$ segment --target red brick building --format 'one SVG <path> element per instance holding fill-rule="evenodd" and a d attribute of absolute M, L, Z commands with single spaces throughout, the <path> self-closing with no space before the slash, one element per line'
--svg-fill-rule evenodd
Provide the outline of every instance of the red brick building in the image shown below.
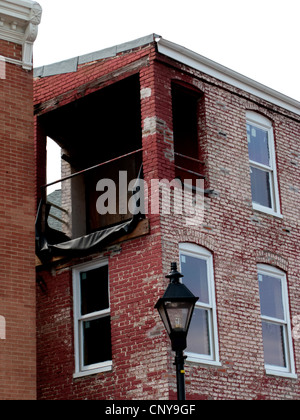
<path fill-rule="evenodd" d="M 299 378 L 300 350 L 299 332 L 300 298 L 299 290 L 300 126 L 300 103 L 156 35 L 152 35 L 136 41 L 60 63 L 36 69 L 34 86 L 37 174 L 37 319 L 38 399 L 176 399 L 176 381 L 170 342 L 154 306 L 166 288 L 170 262 L 177 261 L 184 276 L 183 281 L 198 297 L 188 339 L 186 370 L 187 399 L 297 399 L 300 394 Z M 170 180 L 203 179 L 202 188 L 189 187 L 195 197 L 204 191 L 204 212 L 195 219 L 184 212 L 166 211 L 166 203 L 161 195 L 159 212 L 155 211 L 157 188 L 152 180 Z M 47 138 L 51 138 L 61 147 L 62 179 L 56 190 L 60 205 L 47 203 L 46 154 Z M 145 195 L 149 198 L 141 215 L 128 210 L 129 200 L 139 207 L 126 181 L 143 178 L 146 183 Z M 107 207 L 117 210 L 108 214 L 98 214 Z M 116 201 L 111 200 L 108 191 L 115 192 Z M 51 219 L 59 223 L 59 227 L 51 227 Z M 172 183 L 171 204 L 176 189 Z"/>
<path fill-rule="evenodd" d="M 0 7 L 0 192 L 1 196 L 0 213 L 0 258 L 1 264 L 0 273 L 0 399 L 36 399 L 36 299 L 34 225 L 36 213 L 34 194 L 35 189 L 34 154 L 33 86 L 32 57 L 32 46 L 37 34 L 37 28 L 41 18 L 41 9 L 38 3 L 26 0 L 16 0 L 4 1 L 0 0 Z"/>

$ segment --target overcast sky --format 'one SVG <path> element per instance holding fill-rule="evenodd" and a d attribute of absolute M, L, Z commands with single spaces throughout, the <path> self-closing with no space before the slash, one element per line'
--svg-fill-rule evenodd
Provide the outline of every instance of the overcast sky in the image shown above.
<path fill-rule="evenodd" d="M 96 51 L 155 33 L 168 40 L 183 46 L 299 101 L 300 101 L 300 50 L 299 46 L 300 36 L 300 0 L 136 0 L 37 0 L 44 10 L 38 36 L 34 46 L 34 66 L 37 67 Z M 48 182 L 58 179 L 59 165 L 53 175 L 49 175 Z M 61 159 L 53 159 L 58 165 Z"/>
<path fill-rule="evenodd" d="M 160 35 L 164 38 L 190 49 L 204 56 L 293 98 L 300 101 L 300 85 L 299 81 L 300 69 L 300 0 L 147 0 L 37 0 L 43 8 L 43 15 L 34 49 L 34 63 L 35 67 L 63 60 L 126 42 L 153 33 Z"/>

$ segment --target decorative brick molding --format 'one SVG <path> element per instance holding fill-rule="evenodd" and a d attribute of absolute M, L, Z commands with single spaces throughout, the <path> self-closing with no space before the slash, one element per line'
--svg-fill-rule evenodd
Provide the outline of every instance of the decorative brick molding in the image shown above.
<path fill-rule="evenodd" d="M 288 260 L 281 256 L 270 251 L 266 250 L 261 250 L 257 251 L 256 256 L 257 263 L 263 263 L 275 266 L 281 269 L 286 272 L 288 271 L 288 267 L 289 265 Z"/>
<path fill-rule="evenodd" d="M 214 249 L 214 239 L 208 236 L 207 234 L 201 233 L 194 229 L 187 227 L 186 228 L 180 229 L 175 230 L 175 236 L 178 243 L 187 242 L 194 243 L 196 244 L 204 247 L 211 251 L 215 250 Z"/>
<path fill-rule="evenodd" d="M 21 65 L 25 70 L 32 70 L 32 58 L 33 44 L 36 39 L 38 31 L 38 25 L 41 23 L 42 9 L 39 3 L 29 0 L 0 0 L 0 39 L 17 44 L 22 45 L 22 59 L 20 60 L 10 57 L 5 57 L 6 61 L 17 65 Z"/>

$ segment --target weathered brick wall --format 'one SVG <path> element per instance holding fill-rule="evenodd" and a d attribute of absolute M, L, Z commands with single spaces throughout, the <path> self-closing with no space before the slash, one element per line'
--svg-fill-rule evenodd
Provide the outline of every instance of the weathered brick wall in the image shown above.
<path fill-rule="evenodd" d="M 216 194 L 205 198 L 204 221 L 197 227 L 187 227 L 182 217 L 163 216 L 161 220 L 161 231 L 163 238 L 163 270 L 167 271 L 171 260 L 178 261 L 178 243 L 183 242 L 197 243 L 213 252 L 221 367 L 202 366 L 192 363 L 187 363 L 187 393 L 189 398 L 220 399 L 227 398 L 248 399 L 297 399 L 300 393 L 299 380 L 274 377 L 265 375 L 260 312 L 259 292 L 257 278 L 257 264 L 262 262 L 276 266 L 287 272 L 291 318 L 298 315 L 300 310 L 299 287 L 299 207 L 300 203 L 299 186 L 299 151 L 300 121 L 298 117 L 238 90 L 231 88 L 211 79 L 206 83 L 207 76 L 179 65 L 180 71 L 160 65 L 156 70 L 155 80 L 159 83 L 160 96 L 167 99 L 167 104 L 157 100 L 156 115 L 168 129 L 164 132 L 172 131 L 171 112 L 171 81 L 177 79 L 198 87 L 204 92 L 205 110 L 205 133 L 202 138 L 204 154 L 206 162 L 207 187 L 214 189 Z M 252 210 L 246 127 L 246 110 L 255 110 L 273 121 L 279 185 L 283 219 L 270 216 Z M 300 340 L 294 339 L 296 370 L 300 362 Z M 165 154 L 168 150 L 169 134 L 164 136 L 161 146 Z M 172 386 L 174 397 L 176 389 L 174 376 Z"/>
<path fill-rule="evenodd" d="M 51 99 L 58 95 L 62 105 L 75 98 L 77 93 L 85 94 L 130 73 L 119 74 L 116 69 L 146 58 L 146 64 L 140 68 L 144 176 L 148 184 L 152 178 L 173 180 L 174 175 L 171 81 L 177 80 L 198 88 L 204 95 L 200 118 L 201 157 L 205 160 L 206 187 L 214 189 L 215 193 L 205 197 L 205 218 L 199 226 L 189 227 L 181 216 L 149 215 L 151 235 L 123 243 L 120 248 L 108 253 L 110 277 L 113 367 L 112 371 L 90 377 L 73 379 L 74 361 L 73 314 L 71 267 L 80 261 L 75 260 L 40 273 L 46 285 L 38 290 L 38 390 L 40 399 L 63 398 L 140 399 L 176 398 L 176 380 L 169 340 L 153 307 L 167 285 L 164 275 L 169 271 L 171 261 L 178 261 L 180 242 L 192 242 L 207 248 L 213 253 L 221 366 L 204 366 L 188 362 L 186 370 L 187 396 L 192 399 L 297 399 L 300 393 L 299 380 L 274 377 L 265 375 L 257 272 L 257 263 L 273 264 L 287 272 L 291 317 L 300 315 L 299 276 L 299 188 L 299 154 L 300 118 L 289 112 L 198 72 L 156 54 L 154 49 L 148 48 L 82 67 L 77 73 L 36 80 L 36 101 L 38 113 L 55 106 Z M 252 211 L 246 128 L 246 111 L 251 109 L 261 113 L 273 121 L 275 137 L 280 196 L 283 219 Z M 300 341 L 293 340 L 297 372 L 300 361 Z M 102 81 L 98 86 L 91 84 L 85 91 L 80 88 L 81 83 L 95 80 Z M 109 74 L 119 75 L 110 80 Z"/>
<path fill-rule="evenodd" d="M 112 344 L 113 367 L 112 371 L 81 378 L 73 378 L 75 363 L 74 359 L 72 266 L 80 261 L 75 259 L 64 267 L 52 269 L 51 273 L 42 272 L 37 275 L 42 276 L 43 281 L 38 288 L 38 307 L 38 399 L 153 399 L 168 398 L 169 388 L 168 384 L 166 346 L 161 339 L 162 326 L 153 312 L 153 303 L 156 299 L 158 286 L 161 280 L 160 237 L 149 236 L 114 247 L 112 251 L 105 252 L 109 264 Z M 148 249 L 144 254 L 141 249 Z"/>
<path fill-rule="evenodd" d="M 1 197 L 0 212 L 0 315 L 5 317 L 6 323 L 6 340 L 0 340 L 0 399 L 34 399 L 36 395 L 36 358 L 35 321 L 35 261 L 34 232 L 35 210 L 34 202 L 35 188 L 34 176 L 33 101 L 33 89 L 32 74 L 13 64 L 6 63 L 6 79 L 0 79 L 0 193 Z M 20 60 L 21 56 L 21 47 L 9 42 L 0 41 L 0 49 L 1 55 Z"/>
<path fill-rule="evenodd" d="M 102 374 L 73 379 L 75 366 L 74 353 L 74 336 L 72 274 L 72 267 L 85 259 L 72 260 L 49 270 L 44 270 L 38 273 L 38 278 L 43 279 L 38 288 L 37 302 L 38 308 L 38 399 L 152 399 L 169 398 L 169 382 L 167 370 L 167 340 L 153 307 L 162 292 L 161 241 L 158 215 L 149 215 L 151 227 L 151 235 L 126 242 L 105 253 L 109 265 L 113 370 Z M 66 78 L 60 76 L 61 92 L 70 88 L 64 85 L 65 80 L 69 83 L 72 78 L 72 86 L 77 89 L 82 81 L 87 79 L 86 72 L 96 68 L 93 78 L 100 78 L 127 64 L 129 65 L 146 56 L 145 66 L 140 70 L 141 98 L 141 104 L 144 156 L 144 175 L 147 180 L 157 176 L 156 160 L 157 150 L 155 136 L 147 132 L 143 122 L 155 115 L 154 90 L 153 68 L 148 65 L 148 47 L 131 55 L 126 55 L 110 60 L 83 67 L 78 74 L 70 75 Z M 45 84 L 45 98 L 51 99 L 51 95 L 47 97 L 47 80 L 36 80 L 37 88 L 36 97 L 39 102 L 43 97 L 43 85 Z M 119 79 L 107 77 L 106 84 Z M 133 73 L 129 70 L 123 77 Z M 92 258 L 101 256 L 97 253 Z"/>

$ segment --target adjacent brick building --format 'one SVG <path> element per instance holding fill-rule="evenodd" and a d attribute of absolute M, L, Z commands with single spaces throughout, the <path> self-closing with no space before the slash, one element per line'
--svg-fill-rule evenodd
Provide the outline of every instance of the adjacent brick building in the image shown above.
<path fill-rule="evenodd" d="M 297 399 L 300 394 L 299 377 L 300 352 L 299 329 L 300 301 L 299 287 L 300 129 L 300 103 L 158 36 L 152 35 L 133 42 L 35 70 L 34 89 L 36 133 L 37 277 L 37 373 L 38 399 L 176 399 L 176 380 L 170 343 L 154 306 L 165 290 L 171 261 L 177 261 L 185 277 L 183 281 L 199 296 L 188 340 L 186 374 L 187 399 Z M 190 187 L 195 196 L 204 191 L 204 213 L 195 219 L 186 214 L 166 210 L 166 203 L 160 198 L 160 211 L 145 211 L 133 217 L 126 205 L 134 197 L 123 186 L 125 173 L 130 179 L 143 177 L 147 184 L 148 209 L 155 209 L 157 188 L 150 180 L 201 179 L 200 188 Z M 57 142 L 62 150 L 62 180 L 61 184 L 60 229 L 51 229 L 46 222 L 49 212 L 46 188 L 46 150 L 47 136 Z M 114 204 L 104 195 L 112 186 L 100 184 L 105 178 L 114 180 L 118 199 Z M 107 202 L 119 210 L 113 215 L 98 215 Z"/>
<path fill-rule="evenodd" d="M 34 195 L 35 186 L 34 157 L 33 85 L 32 62 L 32 46 L 37 34 L 37 27 L 41 18 L 41 9 L 38 3 L 26 0 L 16 0 L 4 1 L 0 0 L 0 176 L 0 259 L 1 263 L 0 274 L 0 399 L 36 399 L 36 311 L 34 225 L 36 213 Z"/>

